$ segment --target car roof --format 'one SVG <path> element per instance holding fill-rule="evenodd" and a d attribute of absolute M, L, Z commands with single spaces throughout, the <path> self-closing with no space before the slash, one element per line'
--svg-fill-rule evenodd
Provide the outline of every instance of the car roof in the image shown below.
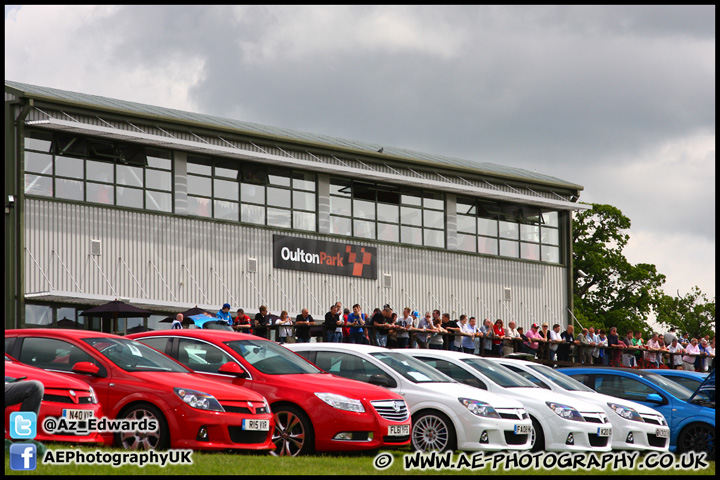
<path fill-rule="evenodd" d="M 376 352 L 386 352 L 394 350 L 383 347 L 363 344 L 350 344 L 340 343 L 324 342 L 318 343 L 308 342 L 306 343 L 297 343 L 285 345 L 291 350 L 311 350 L 320 346 L 333 349 L 347 351 L 352 351 L 369 353 Z"/>
<path fill-rule="evenodd" d="M 180 336 L 192 338 L 197 338 L 220 343 L 228 341 L 239 340 L 250 340 L 271 341 L 264 338 L 254 335 L 236 332 L 221 330 L 189 329 L 176 330 L 170 329 L 164 330 L 157 330 L 149 332 L 142 332 L 129 335 L 127 337 L 133 339 L 154 337 L 161 336 Z"/>
<path fill-rule="evenodd" d="M 13 329 L 5 330 L 5 336 L 21 336 L 25 335 L 30 336 L 51 336 L 78 339 L 91 337 L 126 338 L 119 335 L 96 331 L 89 330 L 75 329 L 47 328 L 28 328 L 24 329 Z"/>
<path fill-rule="evenodd" d="M 697 379 L 701 380 L 707 377 L 708 373 L 706 372 L 700 372 L 681 370 L 659 369 L 641 369 L 645 372 L 655 373 L 662 376 L 675 376 L 694 377 Z"/>

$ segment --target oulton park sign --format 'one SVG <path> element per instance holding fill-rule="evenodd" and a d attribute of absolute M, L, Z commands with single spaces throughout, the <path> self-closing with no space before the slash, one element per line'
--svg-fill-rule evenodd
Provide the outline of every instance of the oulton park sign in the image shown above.
<path fill-rule="evenodd" d="M 273 267 L 278 268 L 371 279 L 377 279 L 377 249 L 373 247 L 361 246 L 338 242 L 333 242 L 277 235 L 273 235 Z"/>

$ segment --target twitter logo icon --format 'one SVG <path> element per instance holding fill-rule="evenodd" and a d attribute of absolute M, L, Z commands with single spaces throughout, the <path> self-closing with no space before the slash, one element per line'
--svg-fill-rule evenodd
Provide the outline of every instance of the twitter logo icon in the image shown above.
<path fill-rule="evenodd" d="M 11 439 L 33 439 L 36 437 L 37 429 L 37 415 L 33 412 L 12 412 L 10 415 L 10 421 L 9 425 L 10 435 Z"/>

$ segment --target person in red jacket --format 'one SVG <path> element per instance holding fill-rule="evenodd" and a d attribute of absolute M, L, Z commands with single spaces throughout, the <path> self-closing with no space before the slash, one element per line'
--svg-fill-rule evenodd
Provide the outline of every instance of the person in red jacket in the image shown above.
<path fill-rule="evenodd" d="M 505 334 L 503 323 L 502 319 L 497 319 L 493 326 L 493 330 L 494 336 L 492 342 L 492 352 L 493 356 L 502 357 L 502 345 Z"/>
<path fill-rule="evenodd" d="M 251 323 L 250 317 L 244 314 L 244 311 L 241 307 L 237 312 L 232 328 L 236 331 L 244 333 L 252 334 Z"/>

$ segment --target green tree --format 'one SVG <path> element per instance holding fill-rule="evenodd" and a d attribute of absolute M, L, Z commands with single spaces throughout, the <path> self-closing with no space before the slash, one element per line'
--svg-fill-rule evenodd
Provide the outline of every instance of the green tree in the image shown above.
<path fill-rule="evenodd" d="M 698 338 L 706 335 L 715 336 L 715 299 L 710 300 L 696 285 L 688 295 L 673 297 L 664 294 L 659 300 L 657 307 L 657 321 L 670 327 L 675 327 L 680 334 L 688 332 L 690 338 Z"/>
<path fill-rule="evenodd" d="M 660 288 L 665 283 L 665 276 L 657 272 L 655 265 L 642 263 L 633 266 L 625 257 L 623 251 L 628 242 L 631 222 L 619 209 L 610 205 L 592 204 L 592 208 L 576 214 L 573 223 L 573 275 L 575 284 L 574 295 L 574 314 L 584 326 L 591 325 L 608 329 L 612 326 L 616 326 L 620 335 L 629 329 L 638 330 L 648 333 L 650 329 L 646 320 L 662 295 Z"/>

